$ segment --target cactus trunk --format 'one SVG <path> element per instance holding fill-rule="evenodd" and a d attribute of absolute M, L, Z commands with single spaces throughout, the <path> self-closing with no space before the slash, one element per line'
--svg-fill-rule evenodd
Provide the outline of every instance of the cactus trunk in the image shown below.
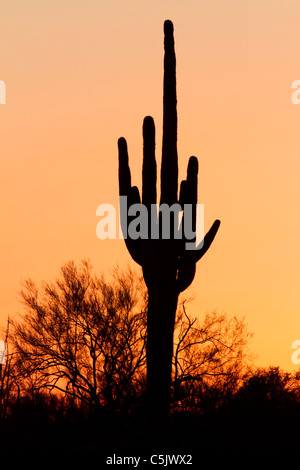
<path fill-rule="evenodd" d="M 164 420 L 167 418 L 169 409 L 171 381 L 173 346 L 173 336 L 178 296 L 174 289 L 170 290 L 159 289 L 159 290 L 149 292 L 148 314 L 147 321 L 147 388 L 150 417 L 156 421 L 157 419 Z"/>

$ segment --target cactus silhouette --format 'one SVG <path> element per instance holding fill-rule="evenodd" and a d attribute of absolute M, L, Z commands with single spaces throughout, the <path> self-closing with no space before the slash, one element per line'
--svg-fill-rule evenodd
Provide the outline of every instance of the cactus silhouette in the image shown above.
<path fill-rule="evenodd" d="M 176 312 L 179 294 L 189 286 L 194 279 L 197 261 L 203 256 L 210 246 L 220 225 L 220 221 L 216 220 L 204 238 L 204 242 L 199 249 L 187 250 L 184 235 L 179 239 L 175 236 L 175 228 L 171 230 L 168 239 L 162 236 L 162 211 L 158 212 L 156 222 L 159 228 L 158 238 L 125 238 L 126 247 L 134 261 L 141 265 L 148 292 L 147 339 L 147 391 L 151 413 L 160 418 L 167 417 L 169 405 L 173 349 L 173 336 Z M 183 208 L 188 203 L 192 209 L 192 228 L 195 233 L 197 195 L 198 161 L 193 155 L 189 160 L 186 180 L 181 181 L 179 199 L 178 194 L 177 117 L 176 78 L 176 61 L 174 45 L 173 24 L 167 19 L 164 23 L 164 64 L 163 107 L 163 133 L 161 171 L 160 208 L 163 204 L 169 207 L 177 203 Z M 155 153 L 155 125 L 152 117 L 146 116 L 143 123 L 143 158 L 142 181 L 142 199 L 137 187 L 131 185 L 131 178 L 126 140 L 122 137 L 118 140 L 119 160 L 119 186 L 120 196 L 126 196 L 128 205 L 143 204 L 148 210 L 150 224 L 151 206 L 157 204 L 157 190 L 156 185 L 157 173 Z M 127 229 L 133 218 L 121 211 L 121 224 L 123 231 Z M 187 220 L 184 210 L 180 226 L 183 230 Z M 169 226 L 174 227 L 174 213 L 170 211 L 172 222 Z"/>

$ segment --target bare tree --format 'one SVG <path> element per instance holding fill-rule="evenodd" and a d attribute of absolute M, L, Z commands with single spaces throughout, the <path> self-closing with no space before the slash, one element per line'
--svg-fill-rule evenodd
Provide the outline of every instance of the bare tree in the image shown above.
<path fill-rule="evenodd" d="M 72 261 L 62 267 L 60 278 L 53 283 L 45 283 L 40 291 L 31 279 L 25 282 L 21 297 L 27 311 L 21 321 L 14 321 L 13 345 L 19 356 L 19 369 L 22 374 L 27 388 L 36 389 L 46 388 L 58 390 L 90 406 L 100 409 L 107 406 L 111 409 L 120 409 L 123 403 L 141 390 L 144 379 L 145 359 L 145 305 L 140 302 L 139 290 L 140 286 L 139 281 L 130 270 L 125 274 L 120 271 L 115 271 L 113 281 L 109 282 L 93 274 L 89 262 L 83 262 L 78 269 Z"/>
<path fill-rule="evenodd" d="M 229 393 L 231 394 L 240 386 L 245 375 L 250 372 L 252 356 L 247 346 L 252 334 L 248 332 L 244 320 L 215 312 L 205 314 L 203 321 L 198 318 L 191 319 L 186 312 L 184 301 L 178 313 L 175 333 L 176 337 L 173 360 L 173 401 L 176 407 L 191 408 L 201 408 L 208 399 L 212 407 Z"/>

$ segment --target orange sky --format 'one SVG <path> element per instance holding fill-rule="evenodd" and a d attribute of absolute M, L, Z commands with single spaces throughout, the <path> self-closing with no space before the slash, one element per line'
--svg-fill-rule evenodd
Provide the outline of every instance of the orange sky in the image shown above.
<path fill-rule="evenodd" d="M 205 204 L 205 225 L 207 230 L 215 218 L 221 219 L 222 225 L 211 249 L 198 264 L 196 277 L 191 289 L 195 297 L 189 312 L 201 316 L 214 309 L 245 318 L 250 331 L 255 333 L 250 349 L 257 355 L 256 365 L 277 365 L 293 371 L 291 343 L 300 337 L 300 223 L 299 218 L 300 186 L 300 105 L 291 104 L 292 82 L 300 78 L 300 4 L 298 0 L 229 0 L 145 1 L 63 0 L 41 1 L 3 0 L 0 7 L 0 79 L 5 81 L 7 89 L 6 104 L 0 105 L 1 193 L 1 276 L 0 325 L 4 326 L 8 314 L 12 316 L 21 309 L 16 296 L 23 278 L 30 277 L 37 281 L 53 279 L 65 261 L 89 258 L 98 272 L 131 262 L 122 240 L 99 241 L 96 236 L 96 207 L 102 203 L 118 204 L 117 162 L 117 139 L 124 135 L 128 142 L 133 181 L 141 185 L 142 121 L 145 114 L 154 116 L 157 132 L 157 157 L 160 161 L 162 115 L 163 21 L 168 18 L 174 22 L 177 60 L 180 179 L 184 178 L 188 157 L 195 154 L 199 159 L 199 203 Z"/>

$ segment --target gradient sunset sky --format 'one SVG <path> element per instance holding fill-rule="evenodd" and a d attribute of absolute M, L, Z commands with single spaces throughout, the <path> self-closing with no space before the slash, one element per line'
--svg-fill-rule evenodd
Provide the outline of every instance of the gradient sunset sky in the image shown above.
<path fill-rule="evenodd" d="M 174 23 L 177 68 L 179 178 L 184 178 L 189 155 L 196 155 L 199 160 L 199 202 L 205 205 L 205 230 L 218 217 L 222 223 L 213 245 L 197 266 L 197 274 L 190 290 L 194 297 L 188 312 L 201 318 L 206 312 L 214 310 L 245 318 L 249 330 L 255 334 L 249 348 L 257 357 L 255 363 L 260 366 L 276 365 L 293 371 L 291 343 L 300 337 L 300 106 L 292 103 L 292 82 L 300 78 L 300 0 L 188 0 L 184 1 L 98 0 L 2 0 L 0 7 L 0 79 L 5 81 L 7 89 L 6 104 L 0 105 L 1 197 L 1 277 L 0 326 L 4 327 L 8 314 L 12 317 L 23 309 L 17 299 L 21 281 L 29 277 L 38 282 L 55 278 L 62 264 L 70 260 L 89 258 L 97 272 L 109 272 L 116 265 L 133 264 L 122 240 L 100 241 L 96 236 L 96 207 L 104 202 L 118 206 L 117 155 L 117 138 L 124 136 L 128 143 L 133 182 L 141 187 L 142 147 L 142 122 L 145 115 L 153 115 L 156 125 L 158 165 L 161 154 L 163 55 L 163 21 L 170 18 Z"/>

